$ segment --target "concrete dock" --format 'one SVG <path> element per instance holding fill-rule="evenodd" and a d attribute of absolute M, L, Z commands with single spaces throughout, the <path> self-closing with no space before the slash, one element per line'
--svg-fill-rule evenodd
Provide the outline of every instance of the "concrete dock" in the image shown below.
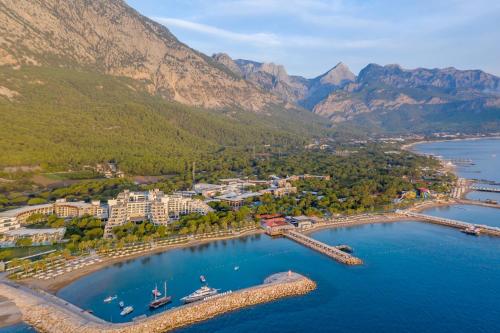
<path fill-rule="evenodd" d="M 328 256 L 333 259 L 344 264 L 351 265 L 359 265 L 363 263 L 362 260 L 349 254 L 334 246 L 331 246 L 314 239 L 296 231 L 289 230 L 283 233 L 284 236 L 296 242 Z"/>
<path fill-rule="evenodd" d="M 16 307 L 22 315 L 22 320 L 36 328 L 38 332 L 51 333 L 77 332 L 82 333 L 106 332 L 121 333 L 162 333 L 174 329 L 212 318 L 218 315 L 246 307 L 277 300 L 281 298 L 306 294 L 316 288 L 315 282 L 297 273 L 291 272 L 285 272 L 272 275 L 265 280 L 263 284 L 233 292 L 217 297 L 169 309 L 161 313 L 126 323 L 111 323 L 98 318 L 87 312 L 54 296 L 6 281 L 0 282 L 0 296 L 14 303 Z"/>

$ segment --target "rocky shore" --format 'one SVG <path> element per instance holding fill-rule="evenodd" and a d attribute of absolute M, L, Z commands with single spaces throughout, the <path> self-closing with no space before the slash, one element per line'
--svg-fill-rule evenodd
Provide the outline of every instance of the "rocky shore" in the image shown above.
<path fill-rule="evenodd" d="M 272 275 L 265 280 L 263 284 L 223 295 L 203 301 L 171 309 L 159 314 L 129 323 L 115 324 L 106 322 L 71 305 L 65 305 L 64 301 L 26 288 L 0 282 L 0 295 L 13 301 L 22 314 L 23 320 L 34 327 L 40 332 L 52 333 L 77 332 L 83 333 L 98 332 L 118 332 L 123 333 L 164 332 L 194 323 L 212 318 L 218 315 L 246 307 L 273 301 L 281 298 L 306 294 L 316 288 L 315 282 L 297 273 L 287 272 Z"/>

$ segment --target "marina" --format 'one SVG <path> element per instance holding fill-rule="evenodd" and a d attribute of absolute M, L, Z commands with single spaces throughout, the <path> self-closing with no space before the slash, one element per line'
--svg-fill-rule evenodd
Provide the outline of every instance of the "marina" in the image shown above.
<path fill-rule="evenodd" d="M 316 285 L 313 281 L 299 274 L 290 271 L 278 273 L 268 278 L 261 284 L 253 287 L 224 294 L 216 298 L 208 298 L 192 304 L 175 308 L 150 317 L 140 316 L 132 322 L 121 324 L 115 324 L 102 321 L 91 314 L 75 307 L 69 308 L 60 305 L 59 299 L 50 299 L 30 289 L 6 282 L 0 283 L 0 294 L 13 301 L 22 314 L 24 320 L 41 331 L 48 333 L 71 332 L 116 332 L 125 333 L 148 332 L 164 332 L 213 317 L 226 312 L 253 305 L 272 301 L 281 298 L 305 294 L 315 289 Z M 121 315 L 126 316 L 135 310 L 132 306 L 127 306 L 122 310 Z"/>

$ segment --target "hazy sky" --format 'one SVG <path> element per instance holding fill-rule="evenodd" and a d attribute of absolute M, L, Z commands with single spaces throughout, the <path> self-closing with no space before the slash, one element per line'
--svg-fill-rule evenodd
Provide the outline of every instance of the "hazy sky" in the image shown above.
<path fill-rule="evenodd" d="M 325 72 L 340 61 L 344 62 L 356 73 L 368 63 L 390 64 L 397 63 L 407 68 L 426 67 L 445 67 L 452 66 L 462 69 L 481 69 L 494 74 L 500 75 L 500 0 L 279 0 L 125 0 L 141 13 L 165 25 L 182 41 L 192 47 L 209 55 L 218 52 L 226 52 L 232 57 L 283 64 L 289 73 L 313 77 Z"/>

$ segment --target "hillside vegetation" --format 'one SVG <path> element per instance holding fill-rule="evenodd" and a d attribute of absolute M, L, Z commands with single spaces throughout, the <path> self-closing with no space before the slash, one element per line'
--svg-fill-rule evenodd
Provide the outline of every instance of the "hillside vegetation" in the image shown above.
<path fill-rule="evenodd" d="M 48 67 L 22 66 L 19 70 L 4 65 L 0 69 L 0 80 L 11 96 L 0 95 L 0 122 L 2 126 L 0 133 L 0 166 L 25 165 L 41 165 L 44 170 L 78 169 L 85 165 L 115 159 L 124 171 L 139 174 L 153 174 L 185 171 L 188 164 L 195 160 L 199 163 L 216 163 L 217 158 L 234 147 L 243 150 L 255 145 L 287 145 L 300 144 L 314 133 L 319 135 L 326 129 L 315 116 L 300 110 L 269 109 L 266 113 L 257 114 L 240 110 L 213 111 L 185 106 L 150 95 L 142 83 L 128 78 L 110 76 L 87 70 Z"/>

